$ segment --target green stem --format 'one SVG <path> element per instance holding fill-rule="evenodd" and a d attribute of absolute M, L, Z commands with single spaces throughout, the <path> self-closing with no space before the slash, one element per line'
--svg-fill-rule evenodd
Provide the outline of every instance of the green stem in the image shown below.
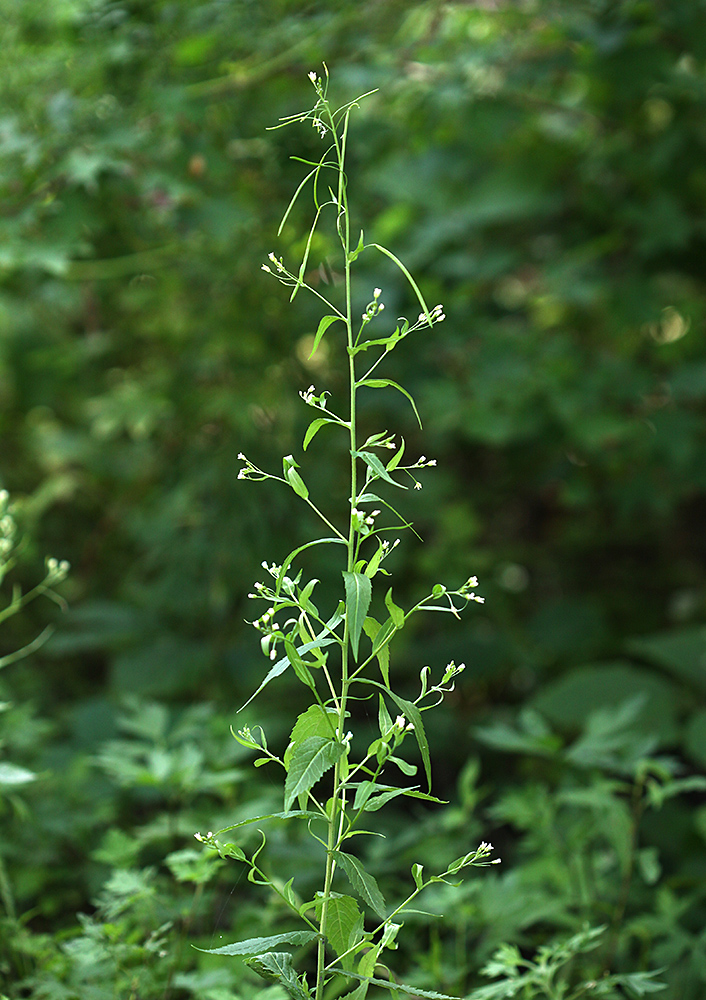
<path fill-rule="evenodd" d="M 315 1000 L 323 1000 L 325 973 L 325 941 L 329 904 L 335 869 L 334 851 L 339 840 L 345 811 L 344 792 L 342 786 L 340 762 L 334 766 L 333 788 L 328 823 L 326 867 L 319 930 Z M 348 348 L 352 349 L 353 340 L 350 261 L 350 223 L 344 169 L 348 119 L 346 114 L 340 141 L 333 119 L 331 123 L 339 169 L 337 198 L 339 211 L 339 234 L 341 216 L 343 216 L 344 229 L 341 235 L 345 273 L 345 322 Z M 349 387 L 350 413 L 349 418 L 350 460 L 349 525 L 347 545 L 347 571 L 351 572 L 355 563 L 356 535 L 353 523 L 353 510 L 357 487 L 356 440 L 356 384 L 354 358 L 349 355 Z M 345 727 L 347 697 L 350 682 L 348 677 L 349 653 L 349 622 L 345 618 L 341 667 L 341 692 L 338 704 L 338 737 L 342 740 Z"/>

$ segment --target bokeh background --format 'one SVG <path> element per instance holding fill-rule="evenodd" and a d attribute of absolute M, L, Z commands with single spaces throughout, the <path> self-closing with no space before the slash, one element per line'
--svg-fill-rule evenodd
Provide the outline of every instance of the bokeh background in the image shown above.
<path fill-rule="evenodd" d="M 282 914 L 230 869 L 192 849 L 194 830 L 215 828 L 277 799 L 276 781 L 250 767 L 227 730 L 265 670 L 246 597 L 264 559 L 278 561 L 315 528 L 291 492 L 237 480 L 241 450 L 265 469 L 298 450 L 310 414 L 297 395 L 311 383 L 341 395 L 345 384 L 336 343 L 307 359 L 320 313 L 313 298 L 294 302 L 259 267 L 271 250 L 297 261 L 311 214 L 302 200 L 279 240 L 276 227 L 304 168 L 290 157 L 319 157 L 322 141 L 310 126 L 266 130 L 312 102 L 308 72 L 327 63 L 340 104 L 377 87 L 353 116 L 348 189 L 358 227 L 407 263 L 431 305 L 442 301 L 448 319 L 391 354 L 387 374 L 414 393 L 425 425 L 421 432 L 405 399 L 372 392 L 361 415 L 364 427 L 403 433 L 411 452 L 436 457 L 439 467 L 402 501 L 424 543 L 409 534 L 395 554 L 396 600 L 410 601 L 439 579 L 456 586 L 476 572 L 486 603 L 455 623 L 421 620 L 399 638 L 395 669 L 412 690 L 421 665 L 465 661 L 463 683 L 429 723 L 438 789 L 450 806 L 391 816 L 386 847 L 368 847 L 391 893 L 416 859 L 432 866 L 491 838 L 504 858 L 502 868 L 428 901 L 450 916 L 431 925 L 411 919 L 398 961 L 419 986 L 457 993 L 480 983 L 479 970 L 501 940 L 531 949 L 588 924 L 607 927 L 590 973 L 663 967 L 669 1000 L 701 998 L 706 980 L 706 813 L 701 775 L 706 767 L 706 5 L 700 0 L 488 0 L 476 2 L 241 0 L 3 0 L 0 4 L 0 484 L 15 498 L 26 545 L 15 579 L 30 587 L 46 552 L 72 562 L 56 633 L 39 654 L 2 672 L 2 754 L 38 775 L 20 788 L 0 788 L 0 852 L 4 858 L 0 982 L 10 997 L 253 997 L 260 988 L 238 961 L 200 957 L 188 945 L 234 940 L 240 927 L 279 927 Z M 361 302 L 380 285 L 389 314 L 417 315 L 404 278 L 382 258 L 364 254 L 357 263 Z M 337 499 L 346 444 L 323 432 L 302 461 L 311 492 Z M 271 740 L 285 742 L 300 692 L 285 680 L 243 721 L 266 722 Z M 293 833 L 272 829 L 273 867 L 300 872 L 304 887 L 317 858 Z M 2 653 L 30 640 L 54 614 L 44 603 L 3 625 Z M 330 279 L 332 245 L 323 235 L 313 246 L 312 281 Z"/>

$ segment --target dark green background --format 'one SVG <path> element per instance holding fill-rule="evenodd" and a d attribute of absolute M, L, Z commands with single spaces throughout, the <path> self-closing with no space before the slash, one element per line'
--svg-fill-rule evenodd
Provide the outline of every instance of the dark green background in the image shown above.
<path fill-rule="evenodd" d="M 401 503 L 425 542 L 408 537 L 396 556 L 396 599 L 410 601 L 438 579 L 455 586 L 477 572 L 486 601 L 458 622 L 421 620 L 398 644 L 396 670 L 412 682 L 422 665 L 466 661 L 463 683 L 429 727 L 440 791 L 456 803 L 435 817 L 418 817 L 417 840 L 430 857 L 467 836 L 498 839 L 505 866 L 467 892 L 455 929 L 420 933 L 409 967 L 427 953 L 443 956 L 427 975 L 448 990 L 468 989 L 490 946 L 505 938 L 536 945 L 583 922 L 614 924 L 613 958 L 626 969 L 672 965 L 670 998 L 699 998 L 706 975 L 704 908 L 706 813 L 698 792 L 671 799 L 638 831 L 629 798 L 641 756 L 668 755 L 683 778 L 706 767 L 706 354 L 704 343 L 706 223 L 706 7 L 701 0 L 581 0 L 502 3 L 143 0 L 2 0 L 0 151 L 0 482 L 19 502 L 29 545 L 19 577 L 31 582 L 44 552 L 71 560 L 72 572 L 62 591 L 72 605 L 47 649 L 1 679 L 19 714 L 4 737 L 14 760 L 47 772 L 25 797 L 27 811 L 4 805 L 3 846 L 29 937 L 75 927 L 74 911 L 90 908 L 107 869 L 131 870 L 187 843 L 198 819 L 178 811 L 198 799 L 204 828 L 215 809 L 199 776 L 169 799 L 174 821 L 167 844 L 134 833 L 164 806 L 157 764 L 144 780 L 96 766 L 128 697 L 159 700 L 177 720 L 186 705 L 196 714 L 190 746 L 212 746 L 198 766 L 227 769 L 240 752 L 224 743 L 235 710 L 259 683 L 264 669 L 245 597 L 261 567 L 310 537 L 314 525 L 291 492 L 237 481 L 238 451 L 276 472 L 282 455 L 298 451 L 309 414 L 297 394 L 311 383 L 341 399 L 346 388 L 340 346 L 306 360 L 319 315 L 314 298 L 295 302 L 259 268 L 271 249 L 295 262 L 310 218 L 303 201 L 279 240 L 278 221 L 304 169 L 289 156 L 320 156 L 319 135 L 308 126 L 266 132 L 280 117 L 310 106 L 308 72 L 326 62 L 340 103 L 378 87 L 354 115 L 350 135 L 349 192 L 357 228 L 395 252 L 415 274 L 429 303 L 443 302 L 447 322 L 411 338 L 391 356 L 387 372 L 414 394 L 426 427 L 420 432 L 404 397 L 371 392 L 361 411 L 362 428 L 403 433 L 410 451 L 438 458 L 438 469 Z M 643 695 L 622 731 L 629 763 L 592 759 L 576 772 L 563 755 L 594 709 L 615 707 Z M 343 503 L 344 442 L 325 428 L 301 462 L 311 492 Z M 390 315 L 418 312 L 402 276 L 382 258 L 364 254 L 357 263 L 360 303 L 379 285 Z M 11 983 L 21 974 L 68 982 L 65 966 L 24 944 L 2 956 Z M 299 692 L 284 684 L 259 709 L 283 742 Z M 47 620 L 37 605 L 4 628 L 3 645 L 14 649 Z M 137 837 L 135 856 L 91 856 L 109 828 Z M 561 810 L 578 789 L 595 800 L 575 822 Z M 164 727 L 130 732 L 176 753 Z M 329 256 L 334 245 L 324 237 L 314 243 L 311 274 Z M 585 847 L 594 881 L 568 872 Z M 197 919 L 207 947 L 214 921 L 211 903 Z M 176 894 L 166 919 L 185 921 Z M 316 573 L 334 581 L 337 567 L 326 563 Z"/>

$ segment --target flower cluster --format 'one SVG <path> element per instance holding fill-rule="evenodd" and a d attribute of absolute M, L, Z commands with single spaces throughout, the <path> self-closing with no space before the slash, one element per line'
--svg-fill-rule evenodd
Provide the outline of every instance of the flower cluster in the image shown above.
<path fill-rule="evenodd" d="M 289 273 L 283 263 L 283 257 L 277 258 L 273 251 L 268 254 L 268 259 L 273 263 L 277 272 L 281 274 L 289 274 Z M 261 269 L 269 273 L 274 273 L 268 265 L 264 264 L 261 265 Z"/>
<path fill-rule="evenodd" d="M 67 560 L 58 560 L 52 557 L 48 557 L 45 561 L 45 565 L 47 574 L 47 583 L 52 584 L 58 583 L 64 580 L 67 576 L 71 566 Z"/>
<path fill-rule="evenodd" d="M 475 593 L 474 588 L 478 587 L 478 579 L 475 575 L 468 578 L 468 579 L 459 590 L 460 596 L 463 596 L 466 601 L 473 601 L 480 604 L 485 603 L 485 598 L 481 597 Z"/>
<path fill-rule="evenodd" d="M 325 390 L 318 395 L 316 395 L 315 385 L 310 385 L 307 390 L 298 392 L 303 401 L 308 405 L 322 410 L 326 410 L 326 402 L 330 392 Z"/>
<path fill-rule="evenodd" d="M 239 470 L 237 478 L 239 479 L 262 480 L 270 478 L 275 478 L 256 467 L 242 452 L 238 454 L 238 460 L 245 463 L 244 467 Z"/>
<path fill-rule="evenodd" d="M 375 288 L 373 292 L 373 300 L 367 304 L 365 311 L 362 314 L 363 325 L 367 324 L 376 316 L 385 309 L 384 302 L 379 301 L 382 291 L 380 288 Z"/>
<path fill-rule="evenodd" d="M 351 513 L 352 523 L 354 530 L 364 536 L 368 535 L 374 530 L 375 522 L 375 518 L 380 515 L 381 510 L 374 510 L 368 514 L 356 508 L 352 508 Z"/>

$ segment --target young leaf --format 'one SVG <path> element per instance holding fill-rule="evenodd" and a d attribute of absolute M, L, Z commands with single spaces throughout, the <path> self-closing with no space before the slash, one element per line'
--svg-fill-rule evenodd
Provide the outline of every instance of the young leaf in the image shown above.
<path fill-rule="evenodd" d="M 373 655 L 377 655 L 381 673 L 387 687 L 389 687 L 389 647 L 384 642 L 384 635 L 383 641 L 379 641 L 382 626 L 373 617 L 367 617 L 364 622 L 363 627 L 366 635 L 371 641 L 373 648 Z"/>
<path fill-rule="evenodd" d="M 350 642 L 354 658 L 357 662 L 360 635 L 365 621 L 372 594 L 372 587 L 370 578 L 363 574 L 343 571 L 346 597 L 346 612 Z"/>
<path fill-rule="evenodd" d="M 299 946 L 306 944 L 318 937 L 314 931 L 292 931 L 292 932 L 266 937 L 253 938 L 213 949 L 206 949 L 196 948 L 196 950 L 209 954 L 234 956 L 239 955 L 253 955 L 284 944 Z"/>
<path fill-rule="evenodd" d="M 314 420 L 309 424 L 303 440 L 303 450 L 306 451 L 309 444 L 320 428 L 326 424 L 332 423 L 334 424 L 339 422 L 330 418 L 321 417 Z"/>
<path fill-rule="evenodd" d="M 422 429 L 422 422 L 413 398 L 410 393 L 397 383 L 388 379 L 365 379 L 357 383 L 358 387 L 362 385 L 375 388 L 379 388 L 390 387 L 394 388 L 404 395 L 410 402 L 420 427 Z"/>
<path fill-rule="evenodd" d="M 308 359 L 311 359 L 315 353 L 327 329 L 335 322 L 341 318 L 335 315 L 326 315 L 321 320 L 316 332 L 312 349 Z M 304 447 L 306 450 L 306 445 Z"/>
<path fill-rule="evenodd" d="M 414 726 L 414 734 L 421 754 L 429 789 L 431 789 L 431 761 L 428 741 L 422 720 L 421 712 L 414 704 L 401 697 L 390 689 L 384 687 L 378 682 L 370 678 L 359 677 L 358 681 L 365 684 L 369 684 L 387 692 L 388 696 L 396 703 L 401 712 Z"/>
<path fill-rule="evenodd" d="M 405 617 L 403 609 L 396 605 L 392 598 L 392 588 L 390 588 L 385 597 L 385 604 L 388 610 L 391 619 L 396 629 L 401 629 L 404 625 L 405 621 Z"/>
<path fill-rule="evenodd" d="M 380 917 L 384 919 L 386 906 L 385 901 L 374 877 L 367 872 L 358 858 L 336 850 L 334 856 L 336 860 L 343 868 L 353 888 L 358 894 Z"/>
<path fill-rule="evenodd" d="M 305 499 L 308 498 L 309 492 L 302 478 L 296 470 L 299 466 L 291 454 L 283 457 L 283 473 L 285 480 L 298 495 Z"/>
<path fill-rule="evenodd" d="M 400 444 L 396 452 L 388 462 L 386 466 L 388 471 L 393 471 L 399 464 L 405 452 L 405 442 L 404 438 L 400 438 Z"/>
<path fill-rule="evenodd" d="M 329 768 L 333 766 L 343 753 L 344 745 L 329 738 L 313 736 L 306 739 L 296 747 L 292 755 L 285 784 L 285 811 L 290 809 L 293 802 L 301 794 L 308 792 Z"/>
<path fill-rule="evenodd" d="M 381 562 L 386 552 L 386 548 L 383 546 L 382 542 L 378 541 L 378 549 L 369 561 L 364 574 L 372 580 L 378 571 Z"/>
<path fill-rule="evenodd" d="M 372 453 L 364 451 L 356 451 L 355 457 L 360 458 L 375 474 L 375 476 L 399 488 L 407 489 L 407 487 L 395 481 L 389 474 L 378 457 Z"/>
<path fill-rule="evenodd" d="M 349 252 L 348 257 L 349 263 L 353 263 L 365 247 L 364 242 L 364 235 L 363 230 L 361 230 L 359 240 L 357 245 L 354 250 Z"/>
<path fill-rule="evenodd" d="M 271 952 L 245 959 L 245 963 L 262 978 L 269 982 L 279 983 L 292 1000 L 311 1000 L 311 993 L 303 987 L 293 967 L 291 955 L 287 952 Z"/>
<path fill-rule="evenodd" d="M 315 682 L 307 665 L 298 652 L 294 644 L 289 638 L 285 638 L 284 643 L 286 653 L 290 663 L 298 679 L 306 686 L 313 690 L 315 689 Z"/>

